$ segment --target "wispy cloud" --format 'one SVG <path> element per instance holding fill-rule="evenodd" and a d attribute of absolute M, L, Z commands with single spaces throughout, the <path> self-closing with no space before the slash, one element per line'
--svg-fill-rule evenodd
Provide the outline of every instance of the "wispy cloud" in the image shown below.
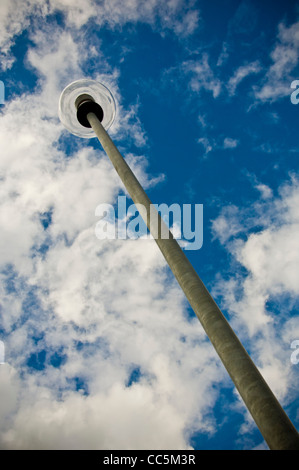
<path fill-rule="evenodd" d="M 223 148 L 226 149 L 230 149 L 235 148 L 237 147 L 239 142 L 238 141 L 237 139 L 229 138 L 231 137 L 226 137 L 223 142 Z"/>
<path fill-rule="evenodd" d="M 189 78 L 189 86 L 192 92 L 198 93 L 202 91 L 202 90 L 211 92 L 214 98 L 218 97 L 221 91 L 221 84 L 220 80 L 216 77 L 209 63 L 209 57 L 207 53 L 203 53 L 199 59 L 195 60 L 186 61 L 182 63 L 181 69 L 184 74 Z"/>
<path fill-rule="evenodd" d="M 255 86 L 255 95 L 256 99 L 262 102 L 269 101 L 275 101 L 290 94 L 290 86 L 292 79 L 297 78 L 298 77 L 293 77 L 293 72 L 298 63 L 299 43 L 299 36 L 298 32 L 299 28 L 299 22 L 296 22 L 287 27 L 284 23 L 279 23 L 277 40 L 276 44 L 270 55 L 272 62 L 260 86 Z"/>
<path fill-rule="evenodd" d="M 253 61 L 255 62 L 238 67 L 234 74 L 229 80 L 227 84 L 228 91 L 230 96 L 234 95 L 239 84 L 250 75 L 259 73 L 262 69 L 261 64 L 257 61 Z"/>
<path fill-rule="evenodd" d="M 220 138 L 217 139 L 205 137 L 198 138 L 197 142 L 203 146 L 205 151 L 205 157 L 209 153 L 215 150 L 221 150 L 232 149 L 236 148 L 239 144 L 239 141 L 230 137 L 225 137 L 224 139 Z"/>

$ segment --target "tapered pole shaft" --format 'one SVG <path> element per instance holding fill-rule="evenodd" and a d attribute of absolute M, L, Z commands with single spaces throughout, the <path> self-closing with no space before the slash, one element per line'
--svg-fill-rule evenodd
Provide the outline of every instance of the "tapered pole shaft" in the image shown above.
<path fill-rule="evenodd" d="M 87 118 L 107 154 L 125 186 L 133 201 L 138 208 L 143 206 L 145 210 L 140 212 L 151 233 L 155 232 L 155 239 L 170 268 L 175 276 L 214 347 L 262 434 L 270 449 L 277 450 L 299 450 L 299 438 L 298 433 L 241 343 L 192 266 L 177 242 L 168 229 L 168 238 L 157 236 L 156 225 L 153 227 L 153 205 L 140 184 L 94 113 L 88 113 Z M 165 228 L 162 220 L 159 214 L 155 214 L 154 219 L 158 218 L 160 224 Z"/>

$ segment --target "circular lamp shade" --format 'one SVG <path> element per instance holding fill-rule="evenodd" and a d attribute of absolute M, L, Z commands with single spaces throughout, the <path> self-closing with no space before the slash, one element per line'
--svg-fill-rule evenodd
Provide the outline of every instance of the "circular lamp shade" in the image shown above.
<path fill-rule="evenodd" d="M 102 125 L 107 130 L 112 124 L 115 118 L 116 108 L 114 99 L 111 93 L 106 86 L 96 81 L 89 79 L 82 79 L 73 82 L 66 87 L 61 94 L 59 102 L 59 117 L 64 126 L 73 134 L 85 138 L 97 137 L 92 128 L 87 128 L 80 124 L 77 118 L 77 109 L 75 103 L 77 98 L 81 95 L 87 94 L 94 99 L 94 101 L 100 105 L 103 111 Z"/>

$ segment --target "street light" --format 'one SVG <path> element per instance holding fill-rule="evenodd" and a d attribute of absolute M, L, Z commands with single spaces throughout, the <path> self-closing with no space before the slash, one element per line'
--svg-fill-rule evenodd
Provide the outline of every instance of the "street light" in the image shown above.
<path fill-rule="evenodd" d="M 298 433 L 267 384 L 194 269 L 170 231 L 152 204 L 139 182 L 123 158 L 106 131 L 113 122 L 115 115 L 115 102 L 109 90 L 103 85 L 92 80 L 84 79 L 72 83 L 65 88 L 61 95 L 59 105 L 59 115 L 62 122 L 69 131 L 78 136 L 86 138 L 97 137 L 120 177 L 155 240 L 204 329 L 262 434 L 270 449 L 275 450 L 299 450 L 299 438 Z"/>

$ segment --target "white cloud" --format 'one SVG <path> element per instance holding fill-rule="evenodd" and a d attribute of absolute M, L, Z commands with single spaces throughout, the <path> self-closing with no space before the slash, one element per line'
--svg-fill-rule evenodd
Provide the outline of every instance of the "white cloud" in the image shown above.
<path fill-rule="evenodd" d="M 252 74 L 256 74 L 260 72 L 261 71 L 261 67 L 258 61 L 256 61 L 251 63 L 238 67 L 234 73 L 234 74 L 229 80 L 227 85 L 228 91 L 230 96 L 234 95 L 239 84 L 247 77 Z"/>
<path fill-rule="evenodd" d="M 216 144 L 214 140 L 215 139 L 210 139 L 210 140 L 206 137 L 200 137 L 197 142 L 203 146 L 205 151 L 205 156 L 210 152 L 216 148 Z"/>
<path fill-rule="evenodd" d="M 232 139 L 234 138 L 227 137 L 223 139 L 223 142 L 219 143 L 214 139 L 209 138 L 205 137 L 202 137 L 197 140 L 198 144 L 199 143 L 204 147 L 205 151 L 205 156 L 206 156 L 212 151 L 217 149 L 218 150 L 233 149 L 237 147 L 239 143 L 240 142 L 236 139 Z"/>
<path fill-rule="evenodd" d="M 220 382 L 231 383 L 196 318 L 187 318 L 186 302 L 181 291 L 167 270 L 166 265 L 153 240 L 97 240 L 94 231 L 96 220 L 94 210 L 100 202 L 113 204 L 122 186 L 113 168 L 101 151 L 73 138 L 75 150 L 66 156 L 63 138 L 68 138 L 57 118 L 57 105 L 60 92 L 71 80 L 82 77 L 87 50 L 101 58 L 102 73 L 94 77 L 107 84 L 117 100 L 118 115 L 111 132 L 121 143 L 129 137 L 141 148 L 146 142 L 146 134 L 138 118 L 138 100 L 126 109 L 123 105 L 118 70 L 111 70 L 98 47 L 87 49 L 88 41 L 80 32 L 87 21 L 117 27 L 129 22 L 144 21 L 161 33 L 170 30 L 183 37 L 194 32 L 198 25 L 199 13 L 193 6 L 179 0 L 140 2 L 132 0 L 99 3 L 87 0 L 78 4 L 69 0 L 50 0 L 42 11 L 43 2 L 32 0 L 27 2 L 4 2 L 2 38 L 7 67 L 11 64 L 9 50 L 17 35 L 36 17 L 31 36 L 34 46 L 28 51 L 27 62 L 39 78 L 36 90 L 10 100 L 0 118 L 1 185 L 0 214 L 2 239 L 0 257 L 1 268 L 1 323 L 5 332 L 6 363 L 0 370 L 1 391 L 6 404 L 0 408 L 1 422 L 0 433 L 1 447 L 6 449 L 81 448 L 164 448 L 187 449 L 191 432 L 199 430 L 208 434 L 217 432 L 212 408 L 217 400 Z M 247 327 L 245 312 L 250 292 L 255 295 L 255 305 L 251 305 L 253 328 L 269 327 L 269 314 L 264 311 L 268 285 L 262 274 L 275 268 L 262 255 L 287 237 L 289 248 L 297 249 L 292 236 L 295 232 L 293 221 L 299 202 L 287 191 L 281 198 L 285 205 L 284 216 L 290 218 L 291 232 L 266 231 L 263 237 L 234 246 L 236 256 L 252 273 L 252 282 L 246 284 L 240 319 Z M 286 375 L 288 371 L 277 358 L 280 353 L 280 342 L 273 350 L 270 330 L 263 329 L 263 338 L 270 338 L 265 348 L 261 340 L 256 349 L 266 374 L 282 396 L 287 392 Z M 216 98 L 221 94 L 221 83 L 210 68 L 208 55 L 204 53 L 199 60 L 185 63 L 184 72 L 190 75 L 190 88 L 196 93 L 206 90 Z M 222 241 L 227 242 L 244 228 L 237 209 L 232 208 L 214 223 L 215 233 L 223 234 Z M 152 187 L 164 178 L 160 175 L 152 179 L 146 172 L 146 157 L 125 155 L 145 187 Z M 45 17 L 56 10 L 64 12 L 66 20 L 65 29 L 44 24 Z M 204 138 L 200 140 L 204 147 L 233 148 L 239 143 L 228 136 L 219 145 Z M 242 305 L 234 296 L 239 278 L 226 285 L 227 300 L 233 307 Z M 133 368 L 139 368 L 141 376 L 139 382 L 127 387 Z M 52 220 L 48 228 L 44 229 L 39 216 L 50 211 Z M 274 279 L 274 293 L 284 291 L 285 285 Z M 276 261 L 285 272 L 282 256 L 277 255 Z M 11 24 L 12 10 L 19 9 Z M 267 200 L 265 188 L 260 186 L 260 190 Z M 60 367 L 55 367 L 55 358 L 61 361 Z M 251 258 L 257 250 L 260 258 Z"/>
<path fill-rule="evenodd" d="M 223 65 L 227 60 L 229 56 L 229 46 L 227 42 L 223 42 L 222 47 L 222 49 L 217 61 L 217 66 L 219 67 Z"/>
<path fill-rule="evenodd" d="M 184 407 L 178 408 L 177 403 L 178 397 L 181 401 L 192 398 L 187 407 L 191 408 L 194 404 L 193 394 L 178 378 L 176 368 L 169 367 L 169 360 L 163 353 L 153 359 L 153 371 L 157 376 L 150 382 L 144 379 L 127 388 L 117 375 L 108 390 L 100 390 L 87 396 L 69 391 L 59 400 L 51 394 L 48 388 L 31 383 L 30 388 L 26 387 L 21 394 L 22 404 L 14 420 L 14 426 L 8 429 L 2 436 L 2 448 L 15 449 L 159 449 L 190 449 L 184 434 L 184 428 L 186 420 Z M 11 377 L 6 377 L 5 386 L 9 393 L 16 393 L 16 387 Z M 208 405 L 214 398 L 205 396 Z M 188 380 L 189 386 L 196 386 L 196 382 L 192 383 Z M 204 427 L 208 432 L 209 428 L 208 423 Z M 184 378 L 190 377 L 187 372 Z M 206 392 L 203 386 L 202 393 Z"/>
<path fill-rule="evenodd" d="M 236 148 L 238 145 L 238 141 L 239 140 L 235 139 L 229 137 L 226 137 L 223 142 L 223 148 L 225 149 L 229 149 Z"/>
<path fill-rule="evenodd" d="M 239 210 L 235 208 L 224 208 L 218 218 L 213 223 L 214 234 L 226 246 L 233 258 L 235 275 L 229 279 L 220 279 L 215 293 L 223 295 L 223 304 L 231 316 L 232 324 L 241 332 L 244 338 L 251 338 L 250 349 L 266 380 L 280 399 L 287 403 L 293 399 L 292 390 L 295 386 L 296 378 L 292 372 L 290 360 L 290 340 L 292 336 L 290 332 L 291 325 L 295 335 L 298 328 L 298 318 L 289 314 L 298 300 L 299 293 L 298 258 L 299 248 L 298 242 L 299 220 L 299 183 L 295 178 L 281 186 L 279 198 L 274 199 L 270 187 L 258 185 L 263 197 L 250 208 Z M 237 263 L 244 269 L 238 275 Z M 244 241 L 244 234 L 248 235 Z"/>
<path fill-rule="evenodd" d="M 223 207 L 220 214 L 217 218 L 212 221 L 212 230 L 214 234 L 214 239 L 218 238 L 223 245 L 227 241 L 232 237 L 241 232 L 243 228 L 243 224 L 240 220 L 239 210 L 235 205 L 232 205 Z"/>
<path fill-rule="evenodd" d="M 219 79 L 215 76 L 213 71 L 209 64 L 209 57 L 207 53 L 203 53 L 200 59 L 196 60 L 185 61 L 182 65 L 182 70 L 185 74 L 190 76 L 189 82 L 189 86 L 192 91 L 198 93 L 202 90 L 208 91 L 212 92 L 213 97 L 216 98 L 218 97 L 221 91 L 221 83 Z"/>
<path fill-rule="evenodd" d="M 148 448 L 187 449 L 182 430 L 183 420 L 174 408 L 153 396 L 152 388 L 138 384 L 129 389 L 117 382 L 108 394 L 99 394 L 95 396 L 83 397 L 78 394 L 72 393 L 63 401 L 54 401 L 49 397 L 45 397 L 33 404 L 23 407 L 17 418 L 15 428 L 5 434 L 4 439 L 5 447 L 19 449 L 74 449 L 141 449 Z M 161 434 L 164 438 L 161 442 Z"/>
<path fill-rule="evenodd" d="M 43 2 L 42 0 L 26 0 L 22 1 L 18 0 L 2 0 L 0 4 L 0 22 L 1 26 L 0 31 L 0 47 L 1 67 L 5 70 L 11 67 L 14 59 L 10 53 L 10 50 L 14 43 L 16 37 L 32 24 L 35 18 L 45 16 L 48 12 L 48 7 L 47 2 Z"/>
<path fill-rule="evenodd" d="M 73 75 L 81 75 L 81 47 L 74 35 L 55 27 L 51 29 L 53 41 L 47 44 L 48 30 L 31 34 L 36 46 L 28 52 L 28 62 L 39 78 L 37 90 L 9 101 L 1 118 L 0 137 L 2 191 L 0 209 L 2 248 L 0 253 L 2 306 L 0 313 L 6 351 L 6 363 L 1 369 L 0 382 L 4 397 L 10 396 L 6 407 L 1 409 L 1 448 L 188 448 L 189 434 L 196 429 L 210 434 L 216 431 L 212 410 L 218 394 L 216 386 L 226 375 L 196 318 L 187 319 L 185 298 L 166 268 L 166 264 L 153 240 L 122 241 L 112 240 L 98 241 L 95 235 L 95 208 L 100 202 L 113 203 L 122 185 L 110 163 L 100 150 L 73 139 L 77 144 L 71 155 L 66 155 L 57 143 L 65 133 L 57 118 L 57 105 L 60 91 Z M 121 95 L 117 83 L 117 73 L 106 68 L 104 76 L 110 82 L 120 107 L 120 116 L 138 122 L 138 106 L 133 113 L 121 107 Z M 133 166 L 141 181 L 148 187 L 157 183 L 163 176 L 152 178 L 146 174 L 145 156 L 136 157 Z M 140 367 L 141 377 L 137 384 L 126 387 L 133 367 Z M 43 226 L 39 216 L 51 211 L 51 222 L 46 230 Z M 132 138 L 142 137 L 141 128 L 137 125 Z M 82 382 L 82 391 L 77 390 L 78 380 Z M 55 368 L 55 357 L 62 363 Z M 118 121 L 112 132 L 117 132 Z M 128 154 L 131 163 L 134 157 Z"/>
<path fill-rule="evenodd" d="M 75 27 L 79 29 L 87 23 L 91 18 L 96 18 L 98 14 L 101 7 L 96 1 L 92 0 L 83 0 L 79 3 L 72 0 L 50 0 L 49 4 L 50 6 L 50 12 L 53 13 L 57 11 L 63 12 L 66 20 L 66 24 L 72 27 Z"/>
<path fill-rule="evenodd" d="M 273 197 L 273 192 L 271 188 L 267 185 L 260 183 L 255 186 L 258 191 L 260 191 L 261 195 L 263 199 L 268 199 L 272 197 Z"/>
<path fill-rule="evenodd" d="M 98 12 L 97 17 L 101 22 L 102 18 L 109 23 L 112 27 L 121 25 L 127 22 L 135 22 L 140 21 L 150 24 L 156 30 L 165 31 L 169 30 L 180 36 L 185 37 L 195 32 L 199 22 L 199 13 L 198 9 L 192 7 L 194 2 L 185 2 L 182 0 L 167 0 L 164 2 L 159 2 L 159 0 L 149 0 L 145 1 L 129 0 L 124 1 L 118 0 L 105 0 L 101 8 Z"/>
<path fill-rule="evenodd" d="M 155 0 L 140 1 L 134 0 L 106 0 L 99 2 L 92 0 L 82 0 L 79 4 L 74 0 L 50 0 L 46 3 L 42 0 L 2 0 L 0 7 L 0 34 L 1 66 L 4 70 L 12 66 L 15 59 L 11 53 L 11 49 L 18 35 L 30 27 L 31 31 L 43 29 L 49 16 L 59 12 L 64 15 L 65 28 L 79 31 L 86 26 L 90 20 L 99 28 L 105 24 L 112 28 L 118 28 L 127 23 L 132 23 L 142 22 L 150 25 L 153 29 L 162 33 L 166 31 L 172 31 L 181 38 L 194 33 L 198 26 L 200 17 L 199 10 L 193 7 L 193 2 L 185 2 L 181 0 L 169 0 L 162 2 Z"/>
<path fill-rule="evenodd" d="M 291 90 L 290 87 L 292 79 L 297 78 L 292 75 L 294 70 L 298 63 L 299 43 L 299 22 L 295 22 L 289 27 L 283 23 L 279 24 L 277 40 L 276 44 L 270 55 L 272 63 L 263 80 L 261 86 L 255 86 L 255 97 L 260 101 L 275 101 L 286 96 L 290 95 Z"/>

